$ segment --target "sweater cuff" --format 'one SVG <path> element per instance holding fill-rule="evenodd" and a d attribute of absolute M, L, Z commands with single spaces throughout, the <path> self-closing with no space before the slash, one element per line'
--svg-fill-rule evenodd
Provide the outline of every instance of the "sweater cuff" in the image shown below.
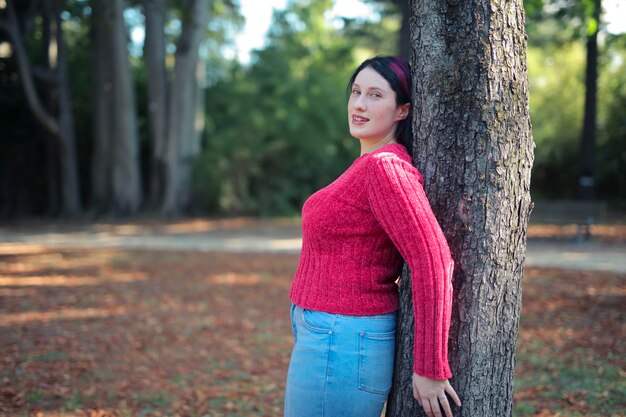
<path fill-rule="evenodd" d="M 452 377 L 451 371 L 447 362 L 435 369 L 425 369 L 425 367 L 421 367 L 417 365 L 414 365 L 413 372 L 421 376 L 431 379 L 439 380 L 443 380 L 448 379 Z"/>

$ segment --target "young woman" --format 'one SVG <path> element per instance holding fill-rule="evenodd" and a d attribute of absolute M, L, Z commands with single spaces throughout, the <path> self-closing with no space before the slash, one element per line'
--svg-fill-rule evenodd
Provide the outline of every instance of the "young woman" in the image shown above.
<path fill-rule="evenodd" d="M 383 56 L 366 60 L 356 69 L 349 82 L 348 121 L 351 135 L 361 142 L 361 154 L 340 177 L 308 198 L 302 209 L 302 252 L 290 291 L 292 324 L 295 341 L 288 372 L 285 396 L 285 417 L 379 417 L 392 384 L 398 294 L 396 282 L 405 259 L 411 271 L 415 319 L 415 341 L 412 386 L 414 395 L 428 416 L 452 416 L 447 394 L 460 407 L 460 400 L 448 380 L 451 374 L 447 358 L 447 342 L 451 311 L 453 263 L 446 240 L 425 196 L 422 177 L 412 164 L 411 103 L 411 78 L 409 64 L 398 58 Z"/>

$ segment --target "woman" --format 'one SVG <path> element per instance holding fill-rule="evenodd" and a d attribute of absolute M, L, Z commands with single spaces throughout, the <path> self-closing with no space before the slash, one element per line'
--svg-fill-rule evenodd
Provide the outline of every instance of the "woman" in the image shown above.
<path fill-rule="evenodd" d="M 428 416 L 452 415 L 446 392 L 460 407 L 458 396 L 448 381 L 451 375 L 447 359 L 447 339 L 451 312 L 453 263 L 447 243 L 424 194 L 422 177 L 411 162 L 411 79 L 409 66 L 404 60 L 383 56 L 366 60 L 356 70 L 349 81 L 348 119 L 351 135 L 361 142 L 361 154 L 340 177 L 308 198 L 302 209 L 302 252 L 290 291 L 292 323 L 295 341 L 288 372 L 285 396 L 285 417 L 379 417 L 392 384 L 398 294 L 396 282 L 405 259 L 412 273 L 415 322 L 415 341 L 412 386 L 414 395 Z"/>

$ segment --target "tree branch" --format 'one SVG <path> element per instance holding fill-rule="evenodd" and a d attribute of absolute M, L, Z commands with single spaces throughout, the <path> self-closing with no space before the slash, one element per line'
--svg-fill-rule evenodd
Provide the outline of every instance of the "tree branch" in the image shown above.
<path fill-rule="evenodd" d="M 8 21 L 0 21 L 0 29 L 4 30 L 9 36 L 12 42 L 14 54 L 18 65 L 18 69 L 26 97 L 32 112 L 39 123 L 57 139 L 60 146 L 65 146 L 61 139 L 59 127 L 56 121 L 43 107 L 36 91 L 32 74 L 28 58 L 23 43 L 14 6 L 11 2 L 7 2 Z"/>

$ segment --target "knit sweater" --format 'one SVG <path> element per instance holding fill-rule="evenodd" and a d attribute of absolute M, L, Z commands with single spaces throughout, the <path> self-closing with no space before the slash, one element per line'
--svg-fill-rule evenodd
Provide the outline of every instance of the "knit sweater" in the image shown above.
<path fill-rule="evenodd" d="M 293 303 L 303 308 L 345 315 L 377 315 L 398 310 L 398 294 L 396 282 L 401 273 L 403 260 L 407 262 L 412 278 L 412 291 L 415 319 L 414 372 L 425 377 L 436 379 L 450 378 L 451 374 L 447 358 L 447 345 L 452 303 L 452 281 L 453 263 L 445 237 L 434 215 L 424 192 L 422 176 L 412 164 L 408 152 L 402 144 L 391 143 L 356 158 L 346 171 L 330 184 L 314 193 L 305 202 L 302 209 L 302 246 L 300 258 L 290 290 L 290 297 Z"/>

